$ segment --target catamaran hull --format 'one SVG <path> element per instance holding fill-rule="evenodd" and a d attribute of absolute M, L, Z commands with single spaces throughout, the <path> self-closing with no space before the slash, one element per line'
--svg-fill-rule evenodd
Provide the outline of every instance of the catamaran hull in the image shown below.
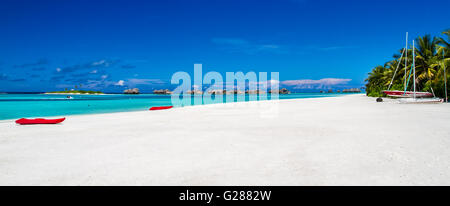
<path fill-rule="evenodd" d="M 402 91 L 397 90 L 393 91 L 382 91 L 387 95 L 392 97 L 403 98 L 413 98 L 414 96 L 414 92 L 410 91 Z M 429 92 L 415 92 L 415 97 L 418 98 L 428 98 L 433 97 L 433 94 Z"/>
<path fill-rule="evenodd" d="M 416 99 L 410 98 L 408 99 L 400 99 L 399 101 L 400 103 L 413 104 L 436 104 L 443 103 L 443 99 L 435 98 L 422 98 Z"/>

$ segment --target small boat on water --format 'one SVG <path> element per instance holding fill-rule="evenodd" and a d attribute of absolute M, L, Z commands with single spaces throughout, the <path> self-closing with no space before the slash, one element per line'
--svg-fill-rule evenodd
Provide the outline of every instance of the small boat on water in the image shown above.
<path fill-rule="evenodd" d="M 57 124 L 62 122 L 66 119 L 65 118 L 53 119 L 47 119 L 41 118 L 33 119 L 21 118 L 21 119 L 14 121 L 18 124 L 24 125 L 37 124 Z"/>
<path fill-rule="evenodd" d="M 152 110 L 161 110 L 170 109 L 174 107 L 172 106 L 160 106 L 158 107 L 152 107 L 148 110 L 154 111 Z"/>

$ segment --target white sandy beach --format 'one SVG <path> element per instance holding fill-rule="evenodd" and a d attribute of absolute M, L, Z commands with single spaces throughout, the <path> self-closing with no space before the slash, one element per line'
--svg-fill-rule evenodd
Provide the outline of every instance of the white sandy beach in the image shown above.
<path fill-rule="evenodd" d="M 150 111 L 68 116 L 64 124 L 52 125 L 19 126 L 12 121 L 0 121 L 0 185 L 450 185 L 450 104 L 425 105 L 399 104 L 391 102 L 376 103 L 374 99 L 360 95 L 309 99 L 279 100 L 278 115 L 267 116 L 261 113 L 263 106 L 273 106 L 273 102 L 250 102 L 187 107 L 161 111 Z"/>

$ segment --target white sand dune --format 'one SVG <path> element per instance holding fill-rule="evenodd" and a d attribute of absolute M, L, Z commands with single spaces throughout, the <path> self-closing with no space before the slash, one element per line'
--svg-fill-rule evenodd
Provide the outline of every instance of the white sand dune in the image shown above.
<path fill-rule="evenodd" d="M 278 113 L 262 113 L 265 109 L 277 106 L 271 101 L 223 104 L 187 107 L 161 111 L 150 111 L 71 116 L 61 125 L 18 126 L 11 121 L 0 121 L 0 185 L 450 185 L 450 104 L 422 105 L 397 104 L 392 102 L 376 103 L 374 99 L 360 95 L 309 99 L 281 100 L 278 104 Z"/>

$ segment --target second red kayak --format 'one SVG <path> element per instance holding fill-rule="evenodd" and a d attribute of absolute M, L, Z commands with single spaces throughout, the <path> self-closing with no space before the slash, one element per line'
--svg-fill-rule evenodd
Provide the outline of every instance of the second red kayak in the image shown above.
<path fill-rule="evenodd" d="M 31 119 L 21 118 L 21 119 L 14 121 L 18 124 L 24 125 L 33 124 L 57 124 L 62 122 L 66 119 L 65 118 L 53 119 L 42 119 L 44 118 Z"/>
<path fill-rule="evenodd" d="M 173 106 L 162 106 L 158 107 L 152 107 L 148 110 L 163 110 L 173 108 Z"/>

